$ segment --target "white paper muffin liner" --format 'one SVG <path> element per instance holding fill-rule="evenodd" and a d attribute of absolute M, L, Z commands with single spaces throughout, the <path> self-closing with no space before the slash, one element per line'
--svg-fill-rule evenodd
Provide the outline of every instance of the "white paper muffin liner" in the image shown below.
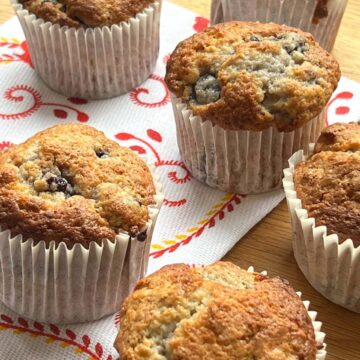
<path fill-rule="evenodd" d="M 313 23 L 313 16 L 319 0 L 283 0 L 279 1 L 269 0 L 212 0 L 211 11 L 211 24 L 215 24 L 234 20 L 245 21 L 258 21 L 264 23 L 275 22 L 273 23 L 284 24 L 304 30 L 313 34 L 317 42 L 328 51 L 332 50 L 347 2 L 347 0 L 327 0 L 328 16 L 319 20 L 318 24 Z"/>
<path fill-rule="evenodd" d="M 293 179 L 295 166 L 305 159 L 303 151 L 298 151 L 289 160 L 290 167 L 284 170 L 284 176 L 283 183 L 289 210 L 291 215 L 292 231 L 292 240 L 294 255 L 299 267 L 311 285 L 327 299 L 352 311 L 360 313 L 360 247 L 355 248 L 351 238 L 340 244 L 337 234 L 327 235 L 327 226 L 316 226 L 315 218 L 308 218 L 308 212 L 302 206 L 301 200 L 297 196 L 294 185 Z M 313 144 L 310 149 L 313 150 Z"/>
<path fill-rule="evenodd" d="M 317 312 L 309 310 L 310 305 L 310 301 L 304 300 L 303 301 L 304 307 L 305 307 L 312 322 L 313 327 L 315 332 L 315 338 L 317 346 L 316 360 L 325 360 L 327 353 L 326 349 L 327 345 L 324 341 L 325 337 L 325 333 L 321 331 L 322 323 L 323 322 L 316 321 L 317 313 Z M 250 266 L 247 270 L 249 272 L 254 272 L 254 267 Z M 267 276 L 267 271 L 262 271 L 261 274 L 265 276 Z M 297 294 L 300 298 L 302 297 L 302 293 L 300 292 L 296 292 Z"/>
<path fill-rule="evenodd" d="M 114 97 L 129 91 L 141 83 L 150 75 L 154 68 L 158 57 L 159 46 L 160 2 L 155 2 L 127 22 L 113 25 L 111 27 L 83 28 L 78 29 L 58 26 L 38 18 L 34 14 L 30 14 L 17 0 L 11 0 L 13 6 L 24 31 L 32 61 L 36 71 L 47 85 L 54 90 L 69 97 L 77 97 L 91 99 L 97 99 Z"/>
<path fill-rule="evenodd" d="M 300 149 L 307 149 L 309 144 L 317 139 L 323 126 L 323 113 L 302 127 L 290 132 L 280 132 L 276 129 L 272 128 L 261 131 L 240 131 L 226 130 L 218 126 L 213 126 L 210 121 L 202 121 L 199 116 L 195 116 L 182 101 L 173 95 L 171 97 L 174 111 L 177 130 L 177 140 L 182 159 L 194 177 L 212 187 L 225 191 L 244 194 L 251 194 L 264 192 L 280 188 L 284 169 L 291 154 Z"/>
<path fill-rule="evenodd" d="M 76 323 L 96 320 L 106 315 L 114 313 L 119 309 L 121 303 L 132 290 L 138 280 L 146 274 L 152 234 L 163 198 L 158 178 L 154 175 L 154 183 L 156 187 L 155 203 L 148 207 L 149 219 L 142 231 L 146 230 L 147 236 L 144 241 L 137 240 L 124 231 L 117 235 L 114 242 L 107 240 L 100 245 L 94 242 L 90 243 L 89 250 L 80 244 L 75 244 L 70 251 L 63 242 L 56 249 L 54 241 L 47 248 L 44 240 L 35 245 L 32 239 L 23 240 L 21 234 L 12 238 L 9 231 L 0 231 L 0 300 L 13 311 L 24 316 L 38 321 L 50 323 Z"/>

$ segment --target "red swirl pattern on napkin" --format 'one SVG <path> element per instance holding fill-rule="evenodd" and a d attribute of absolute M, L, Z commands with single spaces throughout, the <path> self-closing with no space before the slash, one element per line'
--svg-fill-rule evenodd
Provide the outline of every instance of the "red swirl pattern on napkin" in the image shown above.
<path fill-rule="evenodd" d="M 30 97 L 32 101 L 31 106 L 19 112 L 15 113 L 0 113 L 0 119 L 7 120 L 11 120 L 24 119 L 30 116 L 43 106 L 49 106 L 54 107 L 53 113 L 55 117 L 62 119 L 66 119 L 68 116 L 68 111 L 70 110 L 76 114 L 76 119 L 80 122 L 87 122 L 89 119 L 89 115 L 85 113 L 78 110 L 70 105 L 57 103 L 48 102 L 44 102 L 41 95 L 39 91 L 38 91 L 33 88 L 26 85 L 15 85 L 6 90 L 3 96 L 5 100 L 10 101 L 17 103 L 21 103 L 25 100 L 26 96 Z M 75 104 L 86 104 L 87 100 L 72 98 L 68 98 L 67 100 Z"/>

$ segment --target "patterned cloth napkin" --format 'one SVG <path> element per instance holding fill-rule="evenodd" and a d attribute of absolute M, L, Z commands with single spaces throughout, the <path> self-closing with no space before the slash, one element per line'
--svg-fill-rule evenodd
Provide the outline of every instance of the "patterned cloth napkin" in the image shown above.
<path fill-rule="evenodd" d="M 208 25 L 208 20 L 170 3 L 164 1 L 162 13 L 160 54 L 156 68 L 148 80 L 128 94 L 114 99 L 88 102 L 84 100 L 64 97 L 53 92 L 44 85 L 34 72 L 20 25 L 15 17 L 0 28 L 0 149 L 23 141 L 36 132 L 61 122 L 77 122 L 86 123 L 104 131 L 109 137 L 147 157 L 156 167 L 164 186 L 165 200 L 154 235 L 150 257 L 149 272 L 153 272 L 165 264 L 183 262 L 194 265 L 207 264 L 222 258 L 246 232 L 275 207 L 284 198 L 281 190 L 255 196 L 241 196 L 214 190 L 193 179 L 180 159 L 176 142 L 175 126 L 168 91 L 164 84 L 165 65 L 170 53 L 178 42 Z M 112 345 L 116 335 L 117 314 L 96 322 L 78 325 L 61 326 L 42 324 L 20 317 L 0 303 L 0 359 L 34 360 L 67 359 L 110 360 L 118 357 Z M 328 108 L 328 116 L 332 122 L 358 120 L 360 112 L 360 85 L 343 78 Z"/>

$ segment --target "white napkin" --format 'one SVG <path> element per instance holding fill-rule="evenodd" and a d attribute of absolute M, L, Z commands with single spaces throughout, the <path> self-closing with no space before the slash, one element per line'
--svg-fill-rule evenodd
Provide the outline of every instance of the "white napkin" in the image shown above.
<path fill-rule="evenodd" d="M 12 19 L 0 28 L 0 149 L 11 143 L 20 143 L 35 133 L 50 126 L 64 122 L 83 122 L 102 130 L 112 139 L 148 157 L 149 161 L 155 165 L 163 183 L 166 201 L 161 211 L 154 235 L 149 266 L 149 274 L 166 264 L 182 262 L 198 265 L 211 263 L 222 258 L 234 245 L 245 234 L 284 198 L 281 190 L 260 195 L 243 197 L 215 190 L 191 178 L 181 161 L 177 147 L 174 121 L 168 92 L 163 81 L 166 60 L 178 42 L 207 26 L 208 21 L 189 11 L 164 1 L 161 22 L 161 43 L 159 60 L 152 76 L 138 88 L 128 94 L 114 99 L 88 102 L 75 99 L 68 99 L 53 92 L 43 84 L 32 68 L 25 46 L 23 33 L 17 19 Z M 20 360 L 79 359 L 108 360 L 118 358 L 112 345 L 116 335 L 116 315 L 92 323 L 67 326 L 50 326 L 23 319 L 0 304 L 0 360 L 16 359 Z M 341 121 L 345 122 L 359 120 L 360 85 L 343 77 L 329 108 L 328 114 L 330 123 Z"/>

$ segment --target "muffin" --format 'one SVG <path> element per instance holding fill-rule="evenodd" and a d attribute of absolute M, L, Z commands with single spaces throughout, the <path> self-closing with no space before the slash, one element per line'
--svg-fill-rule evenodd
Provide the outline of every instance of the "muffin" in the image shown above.
<path fill-rule="evenodd" d="M 325 107 L 340 78 L 339 66 L 335 59 L 318 45 L 311 35 L 300 30 L 275 24 L 231 22 L 211 27 L 185 40 L 178 45 L 167 63 L 166 82 L 171 92 L 181 156 L 195 178 L 221 190 L 248 194 L 272 190 L 281 187 L 282 170 L 291 154 L 301 148 L 307 148 L 309 143 L 317 138 L 323 125 L 322 111 Z"/>
<path fill-rule="evenodd" d="M 90 1 L 76 0 L 45 1 L 41 0 L 18 0 L 30 13 L 32 13 L 46 22 L 50 22 L 61 26 L 65 26 L 78 28 L 82 26 L 93 28 L 98 27 L 111 26 L 122 22 L 126 22 L 131 18 L 135 17 L 151 4 L 155 1 L 149 0 L 94 0 Z"/>
<path fill-rule="evenodd" d="M 158 54 L 159 44 L 160 0 L 110 0 L 93 0 L 89 1 L 77 0 L 44 1 L 40 0 L 12 0 L 13 6 L 23 28 L 28 45 L 32 61 L 37 72 L 47 85 L 56 91 L 69 97 L 76 97 L 94 99 L 109 98 L 128 92 L 146 79 L 154 69 Z"/>
<path fill-rule="evenodd" d="M 324 129 L 321 134 L 316 143 L 314 151 L 316 153 L 323 151 L 356 151 L 360 150 L 360 127 L 359 123 L 337 123 Z"/>
<path fill-rule="evenodd" d="M 313 287 L 328 299 L 353 311 L 360 312 L 360 206 L 360 125 L 355 123 L 343 124 L 338 123 L 326 128 L 321 134 L 315 146 L 314 154 L 306 159 L 300 151 L 289 159 L 290 168 L 285 170 L 284 186 L 292 219 L 294 254 L 300 268 Z"/>
<path fill-rule="evenodd" d="M 158 185 L 148 167 L 135 153 L 106 138 L 103 133 L 91 127 L 77 124 L 67 124 L 53 127 L 40 132 L 21 144 L 13 146 L 0 153 L 0 261 L 2 265 L 0 280 L 0 295 L 3 302 L 17 313 L 40 321 L 62 323 L 90 321 L 114 312 L 139 278 L 145 275 L 152 233 L 161 200 Z"/>
<path fill-rule="evenodd" d="M 195 269 L 183 264 L 171 265 L 163 268 L 154 274 L 138 283 L 133 294 L 128 297 L 121 308 L 120 330 L 114 345 L 123 360 L 150 359 L 264 359 L 270 360 L 293 359 L 320 359 L 325 352 L 321 344 L 317 352 L 314 327 L 303 303 L 287 282 L 278 278 L 272 279 L 260 274 L 248 272 L 230 263 L 219 262 L 201 269 Z"/>
<path fill-rule="evenodd" d="M 273 22 L 299 28 L 305 31 L 312 33 L 321 46 L 328 51 L 332 50 L 345 9 L 347 4 L 347 0 L 281 0 L 276 1 L 266 0 L 255 2 L 251 0 L 212 0 L 211 7 L 211 24 L 215 24 L 234 20 L 247 21 Z"/>

